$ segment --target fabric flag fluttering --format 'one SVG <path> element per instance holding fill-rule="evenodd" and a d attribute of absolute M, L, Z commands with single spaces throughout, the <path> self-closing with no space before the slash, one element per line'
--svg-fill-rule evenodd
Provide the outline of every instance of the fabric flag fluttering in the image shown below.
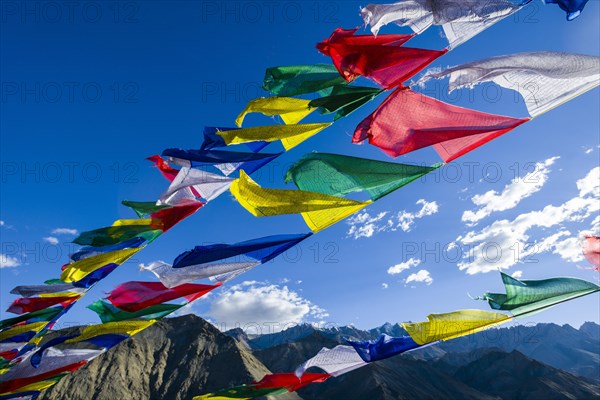
<path fill-rule="evenodd" d="M 227 191 L 233 179 L 198 169 L 182 167 L 179 172 L 166 191 L 160 197 L 158 203 L 173 205 L 180 204 L 182 201 L 193 200 L 198 196 L 207 202 L 212 200 L 224 192 Z"/>
<path fill-rule="evenodd" d="M 169 208 L 171 206 L 167 205 L 156 204 L 156 202 L 143 202 L 123 200 L 122 203 L 124 205 L 131 208 L 140 218 L 147 218 L 151 214 L 161 210 L 165 208 Z"/>
<path fill-rule="evenodd" d="M 51 307 L 18 316 L 0 321 L 0 330 L 3 330 L 7 328 L 18 324 L 25 323 L 41 322 L 43 321 L 48 322 L 52 320 L 63 311 L 64 307 L 62 305 L 57 307 Z"/>
<path fill-rule="evenodd" d="M 362 202 L 313 192 L 262 188 L 241 170 L 240 178 L 234 181 L 230 190 L 238 202 L 253 215 L 258 217 L 288 214 L 301 214 L 309 228 L 315 233 L 330 226 L 369 205 L 371 201 Z"/>
<path fill-rule="evenodd" d="M 326 90 L 330 90 L 333 86 L 346 83 L 346 80 L 340 76 L 335 66 L 326 64 L 284 66 L 268 68 L 266 71 L 262 87 L 265 90 L 276 96 L 293 96 Z"/>
<path fill-rule="evenodd" d="M 285 182 L 293 181 L 300 190 L 309 191 L 335 196 L 342 196 L 353 192 L 366 191 L 370 197 L 374 201 L 427 174 L 443 164 L 437 164 L 431 167 L 400 164 L 327 153 L 312 152 L 305 155 L 288 170 L 285 178 Z"/>
<path fill-rule="evenodd" d="M 136 312 L 129 312 L 121 310 L 105 300 L 99 300 L 87 306 L 87 308 L 95 312 L 103 323 L 129 320 L 137 318 L 150 319 L 159 319 L 175 311 L 184 306 L 185 305 L 173 304 L 157 304 Z"/>
<path fill-rule="evenodd" d="M 583 10 L 588 1 L 589 0 L 544 0 L 545 4 L 557 4 L 561 9 L 567 13 L 567 20 L 571 21 L 579 16 Z"/>
<path fill-rule="evenodd" d="M 383 89 L 367 87 L 344 85 L 337 85 L 332 88 L 331 93 L 325 96 L 314 99 L 309 102 L 310 109 L 319 108 L 320 114 L 329 114 L 335 112 L 334 121 L 335 121 L 350 114 L 354 111 L 373 99 L 384 91 Z"/>
<path fill-rule="evenodd" d="M 560 303 L 569 300 L 600 291 L 600 286 L 590 282 L 575 278 L 553 278 L 542 280 L 519 280 L 501 272 L 502 279 L 506 293 L 487 293 L 482 296 L 480 300 L 487 300 L 491 308 L 497 310 L 508 310 L 515 316 L 521 315 L 537 311 Z"/>
<path fill-rule="evenodd" d="M 301 378 L 305 373 L 305 371 L 312 367 L 316 367 L 326 372 L 332 376 L 336 377 L 366 365 L 368 365 L 352 346 L 339 345 L 331 349 L 323 348 L 313 357 L 306 361 L 296 368 L 295 375 Z"/>
<path fill-rule="evenodd" d="M 449 77 L 449 92 L 466 87 L 470 88 L 480 83 L 490 81 L 505 88 L 515 90 L 524 98 L 529 114 L 534 117 L 546 112 L 599 85 L 600 85 L 600 57 L 560 52 L 532 52 L 506 55 L 494 57 L 453 67 L 438 73 L 429 73 L 420 81 L 423 82 L 430 77 L 439 78 Z"/>
<path fill-rule="evenodd" d="M 591 263 L 595 267 L 596 271 L 600 272 L 600 236 L 587 235 L 583 238 L 582 245 L 582 250 L 583 254 L 590 264 Z"/>
<path fill-rule="evenodd" d="M 243 168 L 247 173 L 251 173 L 277 158 L 280 154 L 245 152 L 214 150 L 185 150 L 172 148 L 164 150 L 162 155 L 169 158 L 169 160 L 180 167 L 199 168 L 213 166 L 219 170 L 225 175 L 228 175 Z"/>
<path fill-rule="evenodd" d="M 115 266 L 122 264 L 142 249 L 140 248 L 134 248 L 130 249 L 127 249 L 104 253 L 83 259 L 70 264 L 61 272 L 61 280 L 67 283 L 80 281 L 87 276 L 104 267 L 109 266 Z"/>
<path fill-rule="evenodd" d="M 358 125 L 354 133 L 353 142 L 358 143 L 368 139 L 370 144 L 374 145 L 393 158 L 432 145 L 443 160 L 449 162 L 523 124 L 530 118 L 514 118 L 481 112 L 448 104 L 408 89 L 397 89 L 369 116 Z"/>
<path fill-rule="evenodd" d="M 167 302 L 179 298 L 183 297 L 190 302 L 199 298 L 216 288 L 220 286 L 220 282 L 214 285 L 190 284 L 186 284 L 170 288 L 165 287 L 161 282 L 148 282 L 132 281 L 121 284 L 111 291 L 107 298 L 115 307 L 128 312 L 136 312 L 151 306 Z"/>
<path fill-rule="evenodd" d="M 263 126 L 216 132 L 223 138 L 226 144 L 237 144 L 249 142 L 262 141 L 271 142 L 279 140 L 287 151 L 323 130 L 331 125 L 331 123 L 311 123 L 309 124 L 275 125 L 269 126 Z"/>
<path fill-rule="evenodd" d="M 9 293 L 20 295 L 24 297 L 30 297 L 42 295 L 52 294 L 56 294 L 62 292 L 79 292 L 82 290 L 69 283 L 64 284 L 48 285 L 49 284 L 41 285 L 30 285 L 18 286 L 12 289 Z"/>
<path fill-rule="evenodd" d="M 275 96 L 266 98 L 262 97 L 251 100 L 235 120 L 236 126 L 241 127 L 245 117 L 249 113 L 261 113 L 267 116 L 279 116 L 285 124 L 296 124 L 313 111 L 309 106 L 310 100 L 301 99 L 290 97 L 279 97 Z"/>
<path fill-rule="evenodd" d="M 371 362 L 384 359 L 421 347 L 410 336 L 392 337 L 386 334 L 382 334 L 377 340 L 361 341 L 357 342 L 357 341 L 346 340 L 347 343 L 351 345 L 365 362 Z"/>
<path fill-rule="evenodd" d="M 392 23 L 401 26 L 409 26 L 417 35 L 433 25 L 441 25 L 449 44 L 449 48 L 454 48 L 470 39 L 499 21 L 518 11 L 533 0 L 512 1 L 508 0 L 489 0 L 485 1 L 477 0 L 404 0 L 391 4 L 370 4 L 360 10 L 365 25 L 371 25 L 372 34 L 377 35 L 382 26 Z"/>
<path fill-rule="evenodd" d="M 65 306 L 77 300 L 81 297 L 81 293 L 73 293 L 62 296 L 34 297 L 19 298 L 13 301 L 13 303 L 8 307 L 7 311 L 16 314 L 24 314 L 42 310 L 58 304 L 61 304 Z"/>
<path fill-rule="evenodd" d="M 413 35 L 386 35 L 375 37 L 369 35 L 359 36 L 353 36 L 357 29 L 349 30 L 338 28 L 333 33 L 330 38 L 316 45 L 320 52 L 331 57 L 340 74 L 349 82 L 361 76 L 371 79 L 384 89 L 388 89 L 400 86 L 436 59 L 445 54 L 446 50 L 440 51 L 402 47 L 402 44 L 409 40 Z"/>

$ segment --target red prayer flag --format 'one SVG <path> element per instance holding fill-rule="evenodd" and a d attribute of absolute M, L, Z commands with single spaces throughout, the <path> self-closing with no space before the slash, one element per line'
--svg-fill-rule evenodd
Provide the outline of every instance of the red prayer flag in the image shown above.
<path fill-rule="evenodd" d="M 318 50 L 322 53 L 331 57 L 334 64 L 342 76 L 349 82 L 362 75 L 372 80 L 386 90 L 401 85 L 447 51 L 443 50 L 439 51 L 413 48 L 400 47 L 414 35 L 360 35 L 354 36 L 355 30 L 345 30 L 338 27 L 330 37 L 317 45 Z"/>
<path fill-rule="evenodd" d="M 594 265 L 596 270 L 600 273 L 600 237 L 596 236 L 588 235 L 584 237 L 582 244 L 583 249 L 583 253 L 587 260 L 593 265 Z"/>
<path fill-rule="evenodd" d="M 169 208 L 160 210 L 150 215 L 152 226 L 165 232 L 182 220 L 194 213 L 206 203 L 196 201 L 191 202 Z"/>
<path fill-rule="evenodd" d="M 16 314 L 22 314 L 41 310 L 55 305 L 60 303 L 64 307 L 76 301 L 80 296 L 55 296 L 50 297 L 19 298 L 10 305 L 7 311 Z"/>
<path fill-rule="evenodd" d="M 30 377 L 14 379 L 9 381 L 4 382 L 0 382 L 0 393 L 5 393 L 14 391 L 25 386 L 51 378 L 65 372 L 73 372 L 85 365 L 88 361 L 82 361 L 77 363 L 72 364 L 40 374 Z"/>
<path fill-rule="evenodd" d="M 124 311 L 133 312 L 141 310 L 154 305 L 160 304 L 182 297 L 186 298 L 190 302 L 199 298 L 221 285 L 221 283 L 214 285 L 192 284 L 185 284 L 170 288 L 165 287 L 161 282 L 150 282 L 130 281 L 120 285 L 111 292 L 107 298 L 113 305 Z"/>
<path fill-rule="evenodd" d="M 318 383 L 323 382 L 328 379 L 331 375 L 324 373 L 304 373 L 300 379 L 294 373 L 276 373 L 264 376 L 261 380 L 253 385 L 254 389 L 286 388 L 290 392 L 296 391 L 312 383 Z"/>
<path fill-rule="evenodd" d="M 528 121 L 529 118 L 520 119 L 485 113 L 448 104 L 405 88 L 400 88 L 395 91 L 370 115 L 359 124 L 354 133 L 353 142 L 357 143 L 368 139 L 369 143 L 378 147 L 393 158 L 424 147 L 432 145 L 445 162 L 451 161 Z"/>
<path fill-rule="evenodd" d="M 172 182 L 178 174 L 179 170 L 171 167 L 160 155 L 154 155 L 147 158 L 147 160 L 152 161 L 156 167 L 157 167 L 166 179 Z"/>

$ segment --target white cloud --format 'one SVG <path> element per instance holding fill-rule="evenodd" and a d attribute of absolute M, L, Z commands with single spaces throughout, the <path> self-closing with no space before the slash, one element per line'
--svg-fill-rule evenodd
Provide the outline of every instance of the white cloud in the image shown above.
<path fill-rule="evenodd" d="M 576 237 L 572 237 L 556 243 L 554 246 L 553 251 L 554 254 L 558 254 L 561 258 L 567 261 L 574 262 L 582 261 L 584 258 L 580 239 Z"/>
<path fill-rule="evenodd" d="M 382 283 L 382 289 L 388 289 L 389 285 L 386 283 Z"/>
<path fill-rule="evenodd" d="M 568 256 L 565 248 L 569 243 L 563 243 L 570 232 L 563 230 L 535 241 L 530 238 L 530 230 L 536 228 L 548 228 L 561 225 L 566 222 L 581 222 L 600 211 L 600 167 L 595 167 L 585 177 L 577 181 L 579 196 L 573 198 L 558 206 L 548 205 L 542 209 L 521 214 L 512 220 L 498 220 L 478 231 L 471 231 L 455 240 L 463 248 L 463 261 L 458 264 L 459 268 L 470 274 L 482 273 L 503 269 L 507 269 L 518 263 L 535 261 L 536 257 L 541 253 L 551 251 Z"/>
<path fill-rule="evenodd" d="M 47 237 L 44 237 L 43 240 L 48 243 L 52 245 L 57 245 L 59 242 L 58 238 L 51 236 Z"/>
<path fill-rule="evenodd" d="M 273 331 L 277 331 L 283 329 L 291 324 L 297 324 L 310 319 L 321 319 L 328 316 L 326 311 L 284 286 L 274 285 L 263 282 L 245 281 L 226 290 L 222 293 L 212 302 L 208 313 L 217 325 L 236 326 L 271 326 Z"/>
<path fill-rule="evenodd" d="M 593 152 L 594 150 L 594 148 L 592 147 L 590 148 L 589 148 L 585 150 L 585 154 L 589 154 Z"/>
<path fill-rule="evenodd" d="M 438 205 L 435 201 L 429 202 L 423 199 L 419 199 L 416 204 L 422 206 L 419 210 L 415 212 L 402 211 L 391 215 L 389 211 L 385 211 L 373 216 L 366 212 L 360 213 L 348 219 L 346 223 L 350 225 L 347 235 L 356 239 L 363 237 L 371 237 L 375 234 L 381 232 L 402 230 L 408 233 L 412 228 L 416 220 L 437 213 L 439 209 Z"/>
<path fill-rule="evenodd" d="M 405 283 L 407 284 L 411 282 L 420 282 L 425 283 L 429 285 L 433 282 L 433 278 L 430 275 L 429 271 L 422 269 L 424 270 L 420 270 L 416 273 L 414 273 L 410 275 L 406 278 Z"/>
<path fill-rule="evenodd" d="M 400 263 L 388 268 L 387 273 L 391 275 L 399 274 L 405 270 L 409 269 L 412 267 L 418 266 L 421 262 L 421 260 L 419 259 L 411 258 L 404 262 Z"/>
<path fill-rule="evenodd" d="M 520 270 L 513 272 L 511 276 L 516 279 L 520 279 L 522 277 L 523 271 Z"/>
<path fill-rule="evenodd" d="M 542 162 L 536 163 L 534 171 L 527 174 L 522 178 L 514 178 L 511 183 L 506 185 L 501 193 L 491 190 L 483 194 L 473 196 L 471 200 L 476 206 L 480 206 L 480 208 L 474 211 L 468 210 L 463 213 L 461 220 L 471 226 L 475 225 L 480 221 L 495 212 L 503 211 L 511 209 L 517 206 L 523 199 L 527 198 L 542 189 L 548 178 L 550 171 L 550 166 L 560 157 L 552 157 Z"/>
<path fill-rule="evenodd" d="M 12 257 L 3 253 L 0 253 L 0 268 L 7 268 L 16 267 L 22 264 L 16 259 L 18 258 Z"/>
<path fill-rule="evenodd" d="M 5 222 L 2 220 L 0 220 L 0 226 L 5 226 Z"/>
<path fill-rule="evenodd" d="M 69 228 L 56 228 L 51 232 L 52 234 L 61 235 L 61 234 L 68 235 L 76 235 L 79 233 L 77 229 Z"/>

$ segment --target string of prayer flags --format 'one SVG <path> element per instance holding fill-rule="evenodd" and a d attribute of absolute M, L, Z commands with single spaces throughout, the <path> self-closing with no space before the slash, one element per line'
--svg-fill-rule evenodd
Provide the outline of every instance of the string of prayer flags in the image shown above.
<path fill-rule="evenodd" d="M 61 280 L 66 283 L 73 282 L 78 282 L 82 280 L 87 276 L 103 268 L 105 268 L 100 275 L 93 278 L 102 278 L 105 272 L 110 272 L 119 265 L 123 263 L 139 251 L 142 249 L 140 248 L 133 248 L 131 249 L 126 249 L 100 254 L 77 261 L 68 265 L 61 273 Z M 113 265 L 112 269 L 109 268 Z"/>

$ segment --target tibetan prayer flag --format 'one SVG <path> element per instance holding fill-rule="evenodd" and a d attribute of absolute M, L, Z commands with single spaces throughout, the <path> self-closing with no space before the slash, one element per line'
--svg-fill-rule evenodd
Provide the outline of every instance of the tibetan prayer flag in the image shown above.
<path fill-rule="evenodd" d="M 163 152 L 163 156 L 171 158 L 172 161 L 182 167 L 199 168 L 213 166 L 223 172 L 223 174 L 228 175 L 242 168 L 250 174 L 265 165 L 281 154 L 259 153 L 251 153 L 231 151 L 211 150 L 193 150 L 167 149 Z"/>
<path fill-rule="evenodd" d="M 43 329 L 47 324 L 47 322 L 34 322 L 9 328 L 0 332 L 0 342 L 26 342 L 30 340 L 35 334 Z"/>
<path fill-rule="evenodd" d="M 235 144 L 258 141 L 262 141 L 271 142 L 280 140 L 285 149 L 289 150 L 331 125 L 331 123 L 313 123 L 309 124 L 275 125 L 239 129 L 228 131 L 220 131 L 216 133 L 222 137 L 227 144 Z"/>
<path fill-rule="evenodd" d="M 238 271 L 246 271 L 255 267 L 261 264 L 260 262 L 231 262 L 191 265 L 184 268 L 174 268 L 171 265 L 161 261 L 156 261 L 147 265 L 143 265 L 141 268 L 153 273 L 166 287 L 171 288 L 187 283 L 206 278 L 212 278 Z"/>
<path fill-rule="evenodd" d="M 234 130 L 240 128 L 224 127 L 204 127 L 203 135 L 204 139 L 202 144 L 200 148 L 202 150 L 208 150 L 227 146 L 222 137 L 218 133 L 219 131 Z M 270 143 L 262 141 L 257 142 L 252 142 L 244 143 L 243 146 L 245 146 L 253 152 L 258 152 L 268 145 Z"/>
<path fill-rule="evenodd" d="M 15 391 L 7 392 L 0 394 L 0 400 L 6 400 L 10 399 L 19 400 L 34 400 L 38 397 L 42 390 L 45 390 L 53 386 L 61 379 L 67 375 L 66 373 L 55 376 L 49 379 L 29 384 L 25 386 L 21 387 Z"/>
<path fill-rule="evenodd" d="M 369 139 L 369 143 L 377 147 L 393 158 L 424 147 L 433 146 L 443 160 L 449 162 L 494 139 L 528 121 L 528 118 L 520 119 L 485 113 L 448 104 L 407 89 L 398 89 L 383 102 L 378 109 L 360 123 L 354 133 L 353 142 L 357 143 Z"/>
<path fill-rule="evenodd" d="M 532 117 L 536 117 L 578 96 L 600 84 L 600 57 L 568 53 L 554 52 L 533 52 L 507 55 L 494 57 L 453 67 L 438 73 L 429 73 L 422 81 L 430 76 L 436 78 L 449 77 L 449 91 L 466 87 L 470 88 L 483 82 L 492 82 L 503 87 L 517 91 L 524 99 L 529 113 Z"/>
<path fill-rule="evenodd" d="M 80 290 L 71 284 L 67 283 L 51 285 L 38 285 L 18 286 L 12 289 L 9 293 L 20 295 L 24 297 L 28 297 L 37 296 L 43 294 L 50 294 L 71 291 L 75 292 Z"/>
<path fill-rule="evenodd" d="M 266 263 L 299 243 L 312 234 L 307 234 L 274 235 L 237 243 L 233 244 L 216 244 L 197 246 L 190 250 L 182 253 L 174 260 L 173 268 L 179 268 L 222 260 L 243 255 L 261 263 Z"/>
<path fill-rule="evenodd" d="M 114 322 L 135 319 L 135 318 L 152 319 L 160 319 L 184 306 L 183 305 L 169 304 L 157 304 L 136 312 L 127 312 L 119 309 L 108 302 L 103 300 L 99 300 L 87 306 L 87 308 L 97 313 L 103 323 Z"/>
<path fill-rule="evenodd" d="M 157 322 L 156 320 L 151 320 L 147 321 L 126 321 L 110 322 L 96 325 L 88 326 L 82 331 L 82 333 L 74 338 L 65 341 L 65 343 L 73 343 L 87 341 L 91 341 L 95 338 L 105 335 L 120 335 L 130 337 L 147 328 Z"/>
<path fill-rule="evenodd" d="M 544 0 L 545 4 L 557 4 L 561 9 L 567 13 L 567 20 L 570 21 L 578 17 L 583 10 L 588 1 L 589 0 Z"/>
<path fill-rule="evenodd" d="M 402 323 L 403 327 L 417 344 L 422 345 L 441 340 L 447 340 L 472 334 L 501 324 L 507 322 L 514 317 L 504 314 L 479 310 L 462 310 L 443 314 L 431 314 L 427 316 L 428 322 L 408 323 Z"/>
<path fill-rule="evenodd" d="M 332 375 L 320 373 L 308 373 L 303 375 L 301 379 L 292 373 L 276 373 L 266 375 L 259 381 L 254 384 L 255 389 L 280 388 L 284 388 L 289 392 L 294 392 L 312 383 L 320 383 L 325 381 Z"/>
<path fill-rule="evenodd" d="M 92 256 L 115 251 L 134 248 L 139 248 L 151 242 L 163 233 L 161 230 L 153 230 L 142 233 L 131 239 L 112 245 L 98 247 L 92 246 L 86 246 L 81 248 L 69 257 L 74 261 L 78 261 Z"/>
<path fill-rule="evenodd" d="M 169 205 L 160 204 L 156 204 L 156 202 L 143 202 L 123 200 L 122 204 L 133 209 L 136 214 L 141 218 L 146 218 L 153 213 L 169 207 Z"/>
<path fill-rule="evenodd" d="M 256 112 L 261 113 L 267 116 L 279 116 L 285 124 L 296 124 L 309 114 L 314 110 L 309 108 L 310 100 L 301 99 L 290 97 L 270 97 L 266 98 L 262 97 L 251 100 L 235 120 L 236 126 L 241 127 L 244 119 L 247 114 Z"/>
<path fill-rule="evenodd" d="M 384 89 L 388 89 L 400 86 L 436 59 L 446 53 L 447 49 L 440 51 L 402 47 L 401 45 L 412 37 L 412 35 L 398 35 L 393 35 L 396 40 L 383 44 L 381 42 L 382 37 L 366 36 L 356 44 L 354 34 L 356 30 L 346 30 L 338 28 L 333 33 L 330 38 L 316 45 L 320 52 L 331 57 L 340 74 L 349 82 L 361 76 L 371 79 Z M 404 39 L 397 39 L 401 36 Z"/>
<path fill-rule="evenodd" d="M 316 192 L 334 196 L 343 196 L 349 193 L 364 191 L 368 192 L 370 199 L 374 201 L 423 176 L 439 167 L 441 164 L 430 167 L 400 164 L 327 153 L 316 153 L 312 152 L 305 155 L 287 171 L 285 182 L 293 181 L 300 190 Z"/>
<path fill-rule="evenodd" d="M 101 268 L 111 264 L 119 265 L 123 263 L 139 251 L 142 249 L 140 248 L 133 248 L 104 253 L 77 261 L 68 265 L 66 269 L 62 271 L 61 278 L 62 282 L 76 282 L 82 280 L 88 275 Z"/>
<path fill-rule="evenodd" d="M 320 114 L 336 113 L 334 117 L 334 121 L 346 116 L 370 101 L 383 92 L 383 89 L 375 88 L 344 85 L 337 85 L 333 87 L 331 94 L 310 101 L 308 106 L 319 108 Z"/>
<path fill-rule="evenodd" d="M 516 12 L 532 0 L 515 1 L 507 0 L 462 0 L 458 2 L 454 0 L 406 0 L 391 4 L 370 4 L 360 10 L 365 25 L 371 25 L 372 34 L 377 35 L 381 27 L 390 23 L 394 23 L 400 26 L 408 26 L 418 35 L 432 25 L 441 25 L 451 48 L 458 46 L 504 18 Z"/>
<path fill-rule="evenodd" d="M 165 232 L 181 221 L 194 213 L 206 203 L 196 201 L 189 202 L 155 212 L 150 215 L 151 220 L 151 224 L 155 229 L 159 229 Z"/>
<path fill-rule="evenodd" d="M 224 192 L 227 191 L 233 179 L 221 175 L 213 174 L 204 170 L 182 167 L 177 176 L 171 183 L 167 190 L 162 194 L 159 200 L 160 204 L 168 204 L 175 205 L 179 203 L 178 199 L 182 197 L 181 192 L 190 191 L 188 195 L 182 196 L 194 198 L 194 194 L 202 198 L 207 202 L 212 200 Z"/>
<path fill-rule="evenodd" d="M 135 312 L 151 306 L 167 302 L 182 297 L 186 298 L 190 302 L 199 298 L 221 285 L 185 284 L 169 289 L 159 282 L 148 282 L 132 281 L 121 284 L 110 293 L 107 298 L 112 304 L 122 310 L 130 312 Z"/>
<path fill-rule="evenodd" d="M 50 322 L 64 310 L 64 307 L 61 306 L 57 307 L 51 307 L 36 311 L 21 315 L 17 317 L 6 319 L 0 321 L 0 330 L 3 330 L 9 327 L 11 327 L 17 324 L 25 323 L 25 324 L 37 322 Z"/>
<path fill-rule="evenodd" d="M 338 84 L 344 84 L 345 80 L 339 74 L 335 66 L 323 64 L 309 65 L 287 66 L 267 68 L 262 88 L 276 96 L 294 96 L 316 92 L 333 87 Z"/>
<path fill-rule="evenodd" d="M 147 160 L 152 161 L 159 170 L 167 180 L 172 181 L 178 173 L 178 170 L 169 166 L 169 165 L 163 158 L 158 155 L 153 155 L 155 156 L 148 157 Z"/>
<path fill-rule="evenodd" d="M 258 217 L 300 213 L 311 230 L 316 233 L 343 219 L 369 205 L 372 201 L 362 202 L 312 192 L 262 188 L 241 170 L 240 178 L 234 181 L 230 189 L 233 195 L 242 206 L 253 215 Z"/>
<path fill-rule="evenodd" d="M 366 363 L 352 346 L 339 345 L 331 349 L 323 348 L 313 357 L 306 361 L 296 368 L 295 373 L 296 377 L 302 377 L 309 368 L 316 367 L 326 372 L 330 375 L 336 377 L 366 365 Z"/>
<path fill-rule="evenodd" d="M 582 244 L 582 250 L 584 255 L 589 262 L 594 265 L 596 270 L 600 272 L 600 237 L 591 235 L 588 235 L 584 237 Z"/>
<path fill-rule="evenodd" d="M 600 286 L 580 279 L 572 278 L 553 278 L 541 280 L 518 280 L 506 274 L 502 273 L 501 274 L 506 293 L 487 293 L 480 299 L 487 300 L 491 308 L 497 310 L 509 310 L 513 315 L 517 316 L 540 310 L 568 300 L 587 295 L 595 292 L 600 291 Z"/>
<path fill-rule="evenodd" d="M 63 296 L 43 297 L 39 297 L 19 298 L 13 301 L 13 303 L 8 307 L 7 311 L 16 314 L 23 314 L 42 310 L 55 305 L 60 304 L 65 306 L 77 300 L 82 296 L 76 293 Z"/>
<path fill-rule="evenodd" d="M 84 246 L 91 246 L 98 247 L 115 245 L 134 238 L 144 233 L 158 229 L 152 225 L 151 221 L 147 219 L 133 220 L 138 222 L 136 223 L 130 222 L 124 223 L 120 220 L 115 222 L 113 226 L 101 228 L 81 233 L 73 242 L 74 243 Z"/>
<path fill-rule="evenodd" d="M 376 340 L 362 341 L 357 342 L 348 340 L 345 341 L 351 345 L 365 362 L 371 362 L 384 359 L 421 347 L 410 336 L 394 337 L 383 334 Z"/>

